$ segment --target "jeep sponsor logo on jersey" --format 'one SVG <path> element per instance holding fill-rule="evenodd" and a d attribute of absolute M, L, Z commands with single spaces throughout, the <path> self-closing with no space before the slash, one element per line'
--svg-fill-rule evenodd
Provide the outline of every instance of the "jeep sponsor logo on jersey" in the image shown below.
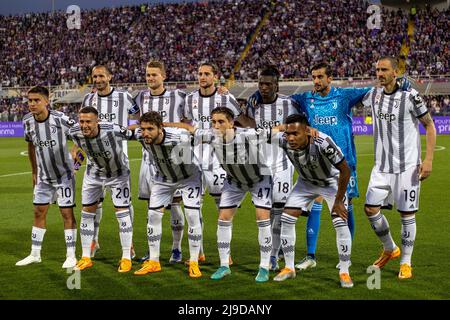
<path fill-rule="evenodd" d="M 101 120 L 105 120 L 109 122 L 113 122 L 114 119 L 116 119 L 116 114 L 112 113 L 99 113 L 99 119 Z"/>
<path fill-rule="evenodd" d="M 57 145 L 55 140 L 38 140 L 37 142 L 37 146 L 43 148 L 43 147 L 52 148 Z"/>
<path fill-rule="evenodd" d="M 101 158 L 110 159 L 111 157 L 111 152 L 109 151 L 104 151 L 100 152 L 95 152 L 91 153 L 92 157 L 97 158 Z"/>
<path fill-rule="evenodd" d="M 381 120 L 385 120 L 390 123 L 396 120 L 396 115 L 392 113 L 384 113 L 380 111 L 377 113 L 376 114 L 377 118 Z"/>
<path fill-rule="evenodd" d="M 314 123 L 318 125 L 337 125 L 338 121 L 338 118 L 335 116 L 320 116 L 316 115 L 314 118 Z"/>

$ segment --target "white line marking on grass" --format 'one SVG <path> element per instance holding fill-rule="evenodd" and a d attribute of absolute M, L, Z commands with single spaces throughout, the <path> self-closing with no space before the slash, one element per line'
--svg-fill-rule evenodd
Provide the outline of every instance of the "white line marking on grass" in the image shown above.
<path fill-rule="evenodd" d="M 2 175 L 0 175 L 0 178 L 2 178 L 16 176 L 31 174 L 31 172 L 19 172 L 21 173 L 17 173 Z M 137 161 L 142 159 L 140 158 L 133 158 L 135 159 L 130 159 L 129 162 L 132 162 Z M 82 167 L 85 167 L 85 165 L 82 165 Z"/>

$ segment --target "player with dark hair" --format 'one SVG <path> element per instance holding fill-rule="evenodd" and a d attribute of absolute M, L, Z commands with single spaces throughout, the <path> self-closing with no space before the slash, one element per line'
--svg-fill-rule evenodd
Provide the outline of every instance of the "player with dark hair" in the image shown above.
<path fill-rule="evenodd" d="M 73 160 L 67 148 L 66 136 L 75 122 L 59 112 L 48 110 L 49 98 L 49 92 L 47 88 L 40 86 L 35 86 L 28 91 L 28 105 L 30 112 L 23 119 L 25 139 L 28 143 L 28 155 L 32 170 L 32 179 L 34 190 L 33 202 L 34 206 L 34 221 L 32 231 L 32 245 L 31 254 L 24 259 L 17 262 L 16 266 L 23 266 L 33 263 L 41 263 L 41 249 L 46 227 L 46 218 L 50 203 L 57 197 L 57 201 L 64 223 L 64 232 L 67 250 L 66 259 L 62 268 L 73 268 L 77 262 L 75 255 L 76 238 L 77 234 L 76 227 L 76 221 L 72 210 L 75 205 L 75 182 L 73 164 Z"/>

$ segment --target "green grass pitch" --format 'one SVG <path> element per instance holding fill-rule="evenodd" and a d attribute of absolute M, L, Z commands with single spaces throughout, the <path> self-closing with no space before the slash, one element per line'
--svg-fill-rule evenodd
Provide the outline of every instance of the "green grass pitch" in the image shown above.
<path fill-rule="evenodd" d="M 369 290 L 366 284 L 369 275 L 366 269 L 380 253 L 381 247 L 363 212 L 364 197 L 373 161 L 373 138 L 358 136 L 357 141 L 359 186 L 362 197 L 355 201 L 356 233 L 353 246 L 351 274 L 356 286 L 349 290 L 339 288 L 338 271 L 335 267 L 338 259 L 334 232 L 327 209 L 323 210 L 317 254 L 318 264 L 315 269 L 297 274 L 297 278 L 280 283 L 272 281 L 260 285 L 255 282 L 259 259 L 255 213 L 248 196 L 235 217 L 233 226 L 232 255 L 234 262 L 231 275 L 219 282 L 208 279 L 219 265 L 216 241 L 217 213 L 211 198 L 206 196 L 203 214 L 205 223 L 204 240 L 207 261 L 201 268 L 204 277 L 197 279 L 189 279 L 185 265 L 172 265 L 168 263 L 172 238 L 167 212 L 163 221 L 163 237 L 161 247 L 162 272 L 138 277 L 131 273 L 121 274 L 117 272 L 117 264 L 121 254 L 117 222 L 109 199 L 105 201 L 103 218 L 100 230 L 100 250 L 95 258 L 93 267 L 81 273 L 81 289 L 68 290 L 67 285 L 69 275 L 61 267 L 65 257 L 65 248 L 62 219 L 56 206 L 52 206 L 47 219 L 47 228 L 42 251 L 42 263 L 18 268 L 14 263 L 30 253 L 30 232 L 33 219 L 31 178 L 28 158 L 20 153 L 26 150 L 26 143 L 22 138 L 0 139 L 0 195 L 1 211 L 0 220 L 0 299 L 217 299 L 300 299 L 448 299 L 450 290 L 448 274 L 450 267 L 450 218 L 447 200 L 450 171 L 450 136 L 438 136 L 432 176 L 421 185 L 420 210 L 417 215 L 418 231 L 413 257 L 413 278 L 402 282 L 397 277 L 399 265 L 398 260 L 389 263 L 381 272 L 381 289 Z M 145 202 L 137 200 L 138 174 L 140 162 L 140 148 L 137 142 L 130 142 L 130 151 L 133 193 L 135 210 L 134 242 L 138 257 L 147 251 L 146 232 L 146 220 L 147 212 Z M 296 261 L 305 255 L 305 218 L 299 218 L 297 225 Z M 386 212 L 395 241 L 400 244 L 400 218 L 396 211 Z M 78 226 L 80 217 L 80 192 L 83 169 L 77 175 L 77 205 L 75 209 Z M 183 257 L 187 259 L 188 249 L 186 235 L 183 241 Z M 78 235 L 77 256 L 81 255 L 81 243 Z M 139 268 L 138 263 L 133 263 L 133 270 Z"/>

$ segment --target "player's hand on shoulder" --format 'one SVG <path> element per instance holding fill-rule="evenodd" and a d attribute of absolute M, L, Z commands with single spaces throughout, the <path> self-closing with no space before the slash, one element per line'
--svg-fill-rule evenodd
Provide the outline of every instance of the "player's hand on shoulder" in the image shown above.
<path fill-rule="evenodd" d="M 257 91 L 251 95 L 247 100 L 247 108 L 249 107 L 256 108 L 256 106 L 260 103 L 262 103 L 262 97 L 259 91 Z"/>
<path fill-rule="evenodd" d="M 403 77 L 399 78 L 397 78 L 397 84 L 399 88 L 403 91 L 411 91 L 412 87 L 412 83 L 411 82 L 405 74 Z"/>
<path fill-rule="evenodd" d="M 217 88 L 217 92 L 221 95 L 228 95 L 229 93 L 229 91 L 227 87 L 220 85 L 222 86 L 218 86 Z"/>
<path fill-rule="evenodd" d="M 306 134 L 314 138 L 318 138 L 319 136 L 319 131 L 316 129 L 309 126 L 307 126 L 306 129 Z"/>

